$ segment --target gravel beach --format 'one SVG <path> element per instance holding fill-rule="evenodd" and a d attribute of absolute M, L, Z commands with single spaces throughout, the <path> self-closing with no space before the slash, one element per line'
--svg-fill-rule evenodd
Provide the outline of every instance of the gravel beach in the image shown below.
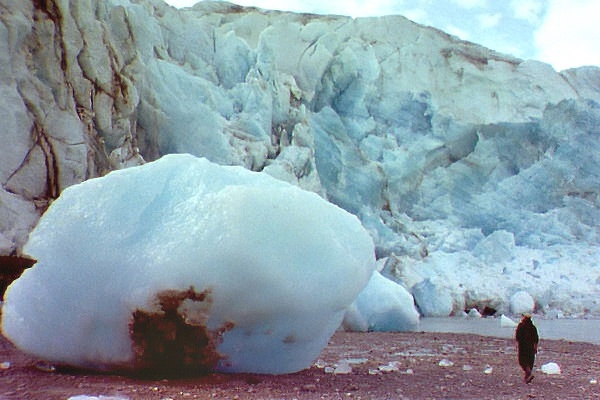
<path fill-rule="evenodd" d="M 587 343 L 542 339 L 536 363 L 535 378 L 532 384 L 527 385 L 522 382 L 522 374 L 516 362 L 515 347 L 512 339 L 487 337 L 471 334 L 410 332 L 406 333 L 357 333 L 337 332 L 311 368 L 297 373 L 277 376 L 250 374 L 216 374 L 186 379 L 152 380 L 68 370 L 55 371 L 19 351 L 4 338 L 0 339 L 0 399 L 68 399 L 75 396 L 100 396 L 134 400 L 142 399 L 431 399 L 600 399 L 600 346 Z M 550 362 L 558 364 L 561 370 L 560 374 L 549 375 L 542 372 L 539 367 Z"/>

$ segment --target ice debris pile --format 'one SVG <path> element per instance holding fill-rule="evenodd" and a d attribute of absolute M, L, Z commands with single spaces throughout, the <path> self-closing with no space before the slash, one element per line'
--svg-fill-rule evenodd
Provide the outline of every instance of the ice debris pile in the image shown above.
<path fill-rule="evenodd" d="M 68 188 L 48 210 L 32 233 L 25 250 L 39 262 L 8 288 L 2 314 L 2 332 L 23 351 L 55 363 L 89 368 L 167 373 L 215 370 L 231 372 L 287 373 L 309 367 L 341 323 L 346 309 L 368 282 L 375 268 L 374 243 L 357 218 L 317 195 L 263 174 L 236 167 L 223 167 L 189 155 L 171 155 L 141 166 L 119 171 Z"/>

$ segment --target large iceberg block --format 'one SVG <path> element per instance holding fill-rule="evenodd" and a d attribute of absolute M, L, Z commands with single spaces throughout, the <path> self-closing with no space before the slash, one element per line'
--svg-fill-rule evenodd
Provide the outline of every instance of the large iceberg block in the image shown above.
<path fill-rule="evenodd" d="M 52 362 L 87 368 L 145 371 L 164 373 L 210 370 L 233 372 L 285 373 L 304 369 L 312 363 L 342 321 L 344 313 L 369 280 L 375 267 L 373 241 L 356 217 L 313 194 L 260 173 L 254 173 L 239 167 L 224 167 L 187 155 L 171 155 L 149 164 L 120 171 L 68 188 L 52 205 L 33 232 L 24 250 L 39 262 L 8 288 L 1 324 L 5 335 L 22 350 Z"/>

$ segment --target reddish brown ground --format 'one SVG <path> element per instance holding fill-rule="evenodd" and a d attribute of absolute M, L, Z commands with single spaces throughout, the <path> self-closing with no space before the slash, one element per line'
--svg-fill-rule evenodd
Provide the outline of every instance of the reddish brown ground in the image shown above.
<path fill-rule="evenodd" d="M 4 338 L 0 339 L 0 363 L 10 362 L 10 367 L 0 364 L 0 399 L 66 399 L 74 395 L 115 396 L 132 399 L 425 399 L 600 399 L 600 383 L 592 383 L 600 378 L 600 346 L 562 341 L 541 341 L 536 367 L 555 361 L 562 369 L 561 375 L 546 375 L 538 370 L 532 384 L 527 385 L 521 382 L 521 372 L 516 364 L 514 345 L 511 340 L 490 338 L 473 335 L 430 333 L 339 333 L 335 335 L 321 355 L 319 364 L 299 373 L 276 376 L 248 374 L 238 375 L 213 374 L 195 379 L 142 380 L 129 377 L 70 372 L 45 372 L 36 367 L 37 361 L 18 351 Z M 351 373 L 346 375 L 327 372 L 337 361 L 354 359 Z M 372 371 L 396 361 L 400 371 L 376 374 Z M 453 366 L 440 366 L 439 362 L 444 359 L 451 361 Z M 491 374 L 483 372 L 491 366 Z"/>

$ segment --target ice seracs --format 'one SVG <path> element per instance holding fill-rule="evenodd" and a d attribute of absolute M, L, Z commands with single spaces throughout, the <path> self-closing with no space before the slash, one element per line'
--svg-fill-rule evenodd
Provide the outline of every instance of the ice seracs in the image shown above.
<path fill-rule="evenodd" d="M 345 310 L 370 280 L 375 264 L 373 241 L 356 217 L 313 194 L 261 173 L 254 173 L 240 167 L 223 167 L 189 155 L 170 155 L 148 164 L 119 171 L 70 187 L 53 203 L 31 235 L 25 249 L 38 263 L 10 286 L 6 294 L 2 315 L 2 332 L 23 351 L 55 363 L 96 369 L 159 372 L 194 372 L 212 370 L 234 372 L 287 373 L 309 367 L 343 320 Z"/>
<path fill-rule="evenodd" d="M 0 23 L 0 109 L 4 117 L 0 138 L 0 254 L 21 253 L 27 237 L 50 202 L 66 188 L 114 169 L 155 160 L 168 153 L 190 153 L 224 165 L 238 165 L 268 174 L 314 192 L 359 218 L 374 240 L 378 259 L 397 260 L 398 269 L 385 274 L 417 297 L 420 310 L 427 315 L 458 314 L 473 307 L 510 313 L 510 298 L 516 291 L 528 291 L 541 315 L 600 316 L 598 283 L 599 233 L 600 67 L 589 67 L 559 72 L 541 62 L 510 57 L 400 17 L 360 18 L 298 14 L 243 8 L 224 2 L 202 1 L 190 8 L 177 10 L 158 0 L 91 0 L 83 2 L 5 2 Z"/>
<path fill-rule="evenodd" d="M 447 317 L 453 312 L 453 300 L 448 289 L 444 287 L 441 283 L 435 283 L 428 279 L 424 279 L 412 287 L 412 293 L 419 309 L 423 316 L 428 317 Z"/>

